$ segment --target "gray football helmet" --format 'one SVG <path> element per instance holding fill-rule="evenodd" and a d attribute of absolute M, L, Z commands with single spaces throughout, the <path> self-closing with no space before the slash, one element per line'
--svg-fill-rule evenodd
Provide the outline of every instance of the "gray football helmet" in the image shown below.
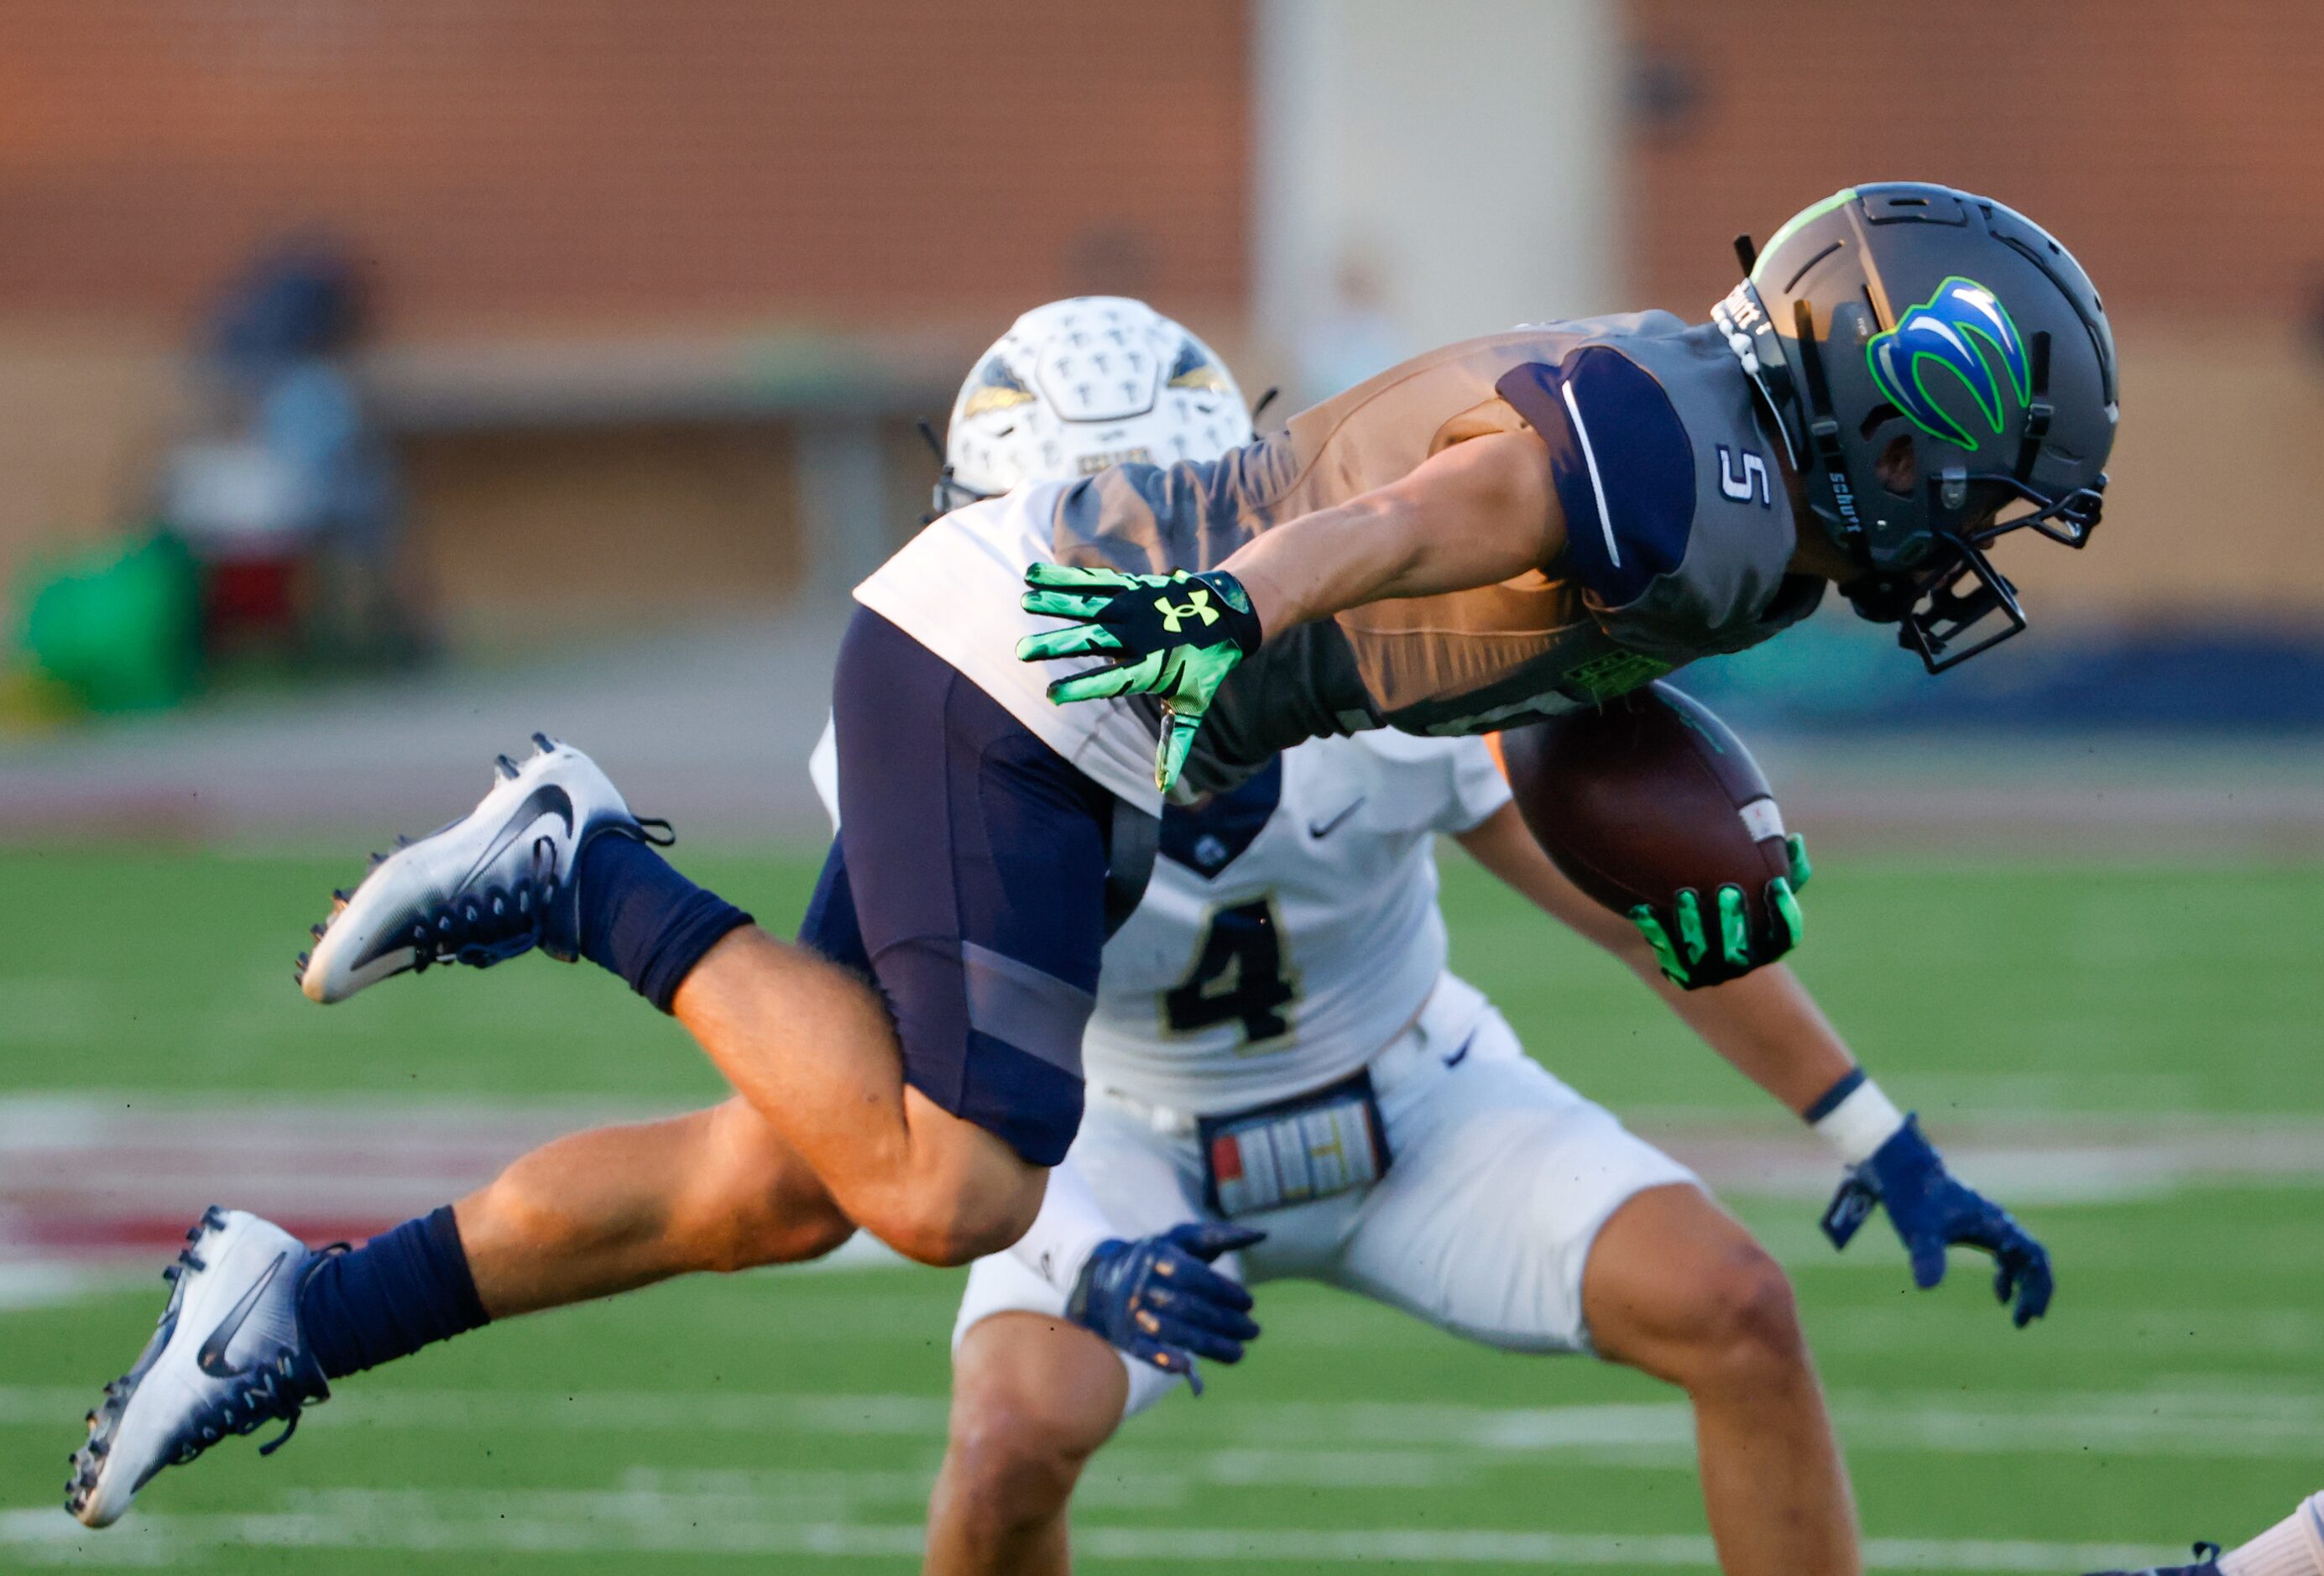
<path fill-rule="evenodd" d="M 1997 202 L 1940 185 L 1894 182 L 1849 188 L 1793 217 L 1757 253 L 1738 238 L 1748 275 L 1712 313 L 1779 422 L 1812 512 L 1861 571 L 1840 588 L 1862 617 L 1901 625 L 1899 640 L 1936 672 L 1987 650 L 2026 627 L 2014 588 L 1987 556 L 1995 539 L 2023 528 L 2080 548 L 2098 523 L 2119 407 L 2114 340 L 2099 296 L 2076 259 L 2038 226 Z"/>

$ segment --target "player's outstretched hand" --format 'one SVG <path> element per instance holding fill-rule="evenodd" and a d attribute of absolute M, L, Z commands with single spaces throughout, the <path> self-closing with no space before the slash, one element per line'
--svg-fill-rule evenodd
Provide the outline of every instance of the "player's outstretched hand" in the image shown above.
<path fill-rule="evenodd" d="M 1877 1203 L 1886 1205 L 1891 1221 L 1909 1252 L 1915 1285 L 1925 1290 L 1939 1285 L 1945 1275 L 1949 1246 L 1976 1247 L 1997 1259 L 1994 1287 L 1997 1300 L 2007 1305 L 2015 1295 L 2014 1323 L 2020 1329 L 2044 1313 L 2052 1296 L 2053 1278 L 2046 1249 L 2006 1211 L 1952 1177 L 1922 1132 L 1914 1114 L 1867 1162 L 1850 1171 L 1823 1217 L 1822 1228 L 1837 1248 L 1844 1248 Z"/>
<path fill-rule="evenodd" d="M 1110 655 L 1111 663 L 1050 683 L 1047 696 L 1058 704 L 1143 693 L 1156 696 L 1162 703 L 1164 723 L 1157 755 L 1157 784 L 1166 791 L 1176 781 L 1213 698 L 1226 677 L 1262 641 L 1259 622 L 1240 581 L 1223 570 L 1140 576 L 1038 561 L 1026 570 L 1025 611 L 1070 620 L 1067 626 L 1027 636 L 1018 643 L 1017 656 L 1029 661 Z"/>
<path fill-rule="evenodd" d="M 1082 1270 L 1067 1306 L 1067 1315 L 1132 1357 L 1169 1373 L 1185 1375 L 1197 1396 L 1204 1389 L 1195 1359 L 1207 1357 L 1229 1365 L 1240 1361 L 1244 1343 L 1259 1337 L 1260 1328 L 1250 1316 L 1253 1298 L 1244 1286 L 1211 1267 L 1213 1260 L 1263 1240 L 1264 1231 L 1222 1222 L 1186 1222 L 1159 1235 L 1131 1241 L 1114 1240 L 1100 1244 Z"/>
<path fill-rule="evenodd" d="M 1791 873 L 1771 880 L 1765 891 L 1766 923 L 1754 925 L 1743 888 L 1733 884 L 1720 886 L 1714 896 L 1715 914 L 1706 914 L 1702 896 L 1692 888 L 1679 889 L 1668 912 L 1641 903 L 1628 914 L 1653 949 L 1664 975 L 1681 989 L 1691 990 L 1734 980 L 1784 955 L 1801 942 L 1804 919 L 1796 895 L 1812 874 L 1802 838 L 1794 834 L 1787 839 Z"/>

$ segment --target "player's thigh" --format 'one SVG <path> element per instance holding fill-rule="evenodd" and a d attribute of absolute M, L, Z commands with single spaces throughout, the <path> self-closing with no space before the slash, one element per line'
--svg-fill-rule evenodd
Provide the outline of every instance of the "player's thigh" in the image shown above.
<path fill-rule="evenodd" d="M 903 1090 L 904 1112 L 911 1138 L 909 1166 L 900 1193 L 912 1203 L 904 1218 L 918 1222 L 922 1248 L 890 1242 L 922 1262 L 947 1266 L 967 1264 L 978 1256 L 1007 1249 L 1032 1228 L 1045 1196 L 1048 1168 L 1028 1160 L 1010 1141 L 987 1126 L 943 1108 L 917 1086 Z M 883 1230 L 879 1222 L 866 1220 L 867 1228 Z"/>
<path fill-rule="evenodd" d="M 1333 1278 L 1452 1331 L 1510 1350 L 1591 1350 L 1591 1335 L 1583 1304 L 1585 1272 L 1602 1228 L 1628 1201 L 1654 1188 L 1695 1186 L 1692 1174 L 1524 1056 L 1497 1014 L 1485 1020 L 1470 1057 L 1442 1073 L 1404 1120 L 1391 1123 L 1392 1169 L 1367 1199 Z"/>
<path fill-rule="evenodd" d="M 859 611 L 843 644 L 834 691 L 843 826 L 804 939 L 833 956 L 847 956 L 850 929 L 884 997 L 904 1050 L 907 1081 L 943 1110 L 998 1135 L 1033 1165 L 1053 1165 L 1068 1145 L 1083 1109 L 1079 1039 L 1093 1006 L 1104 936 L 1103 897 L 1112 800 L 969 680 L 877 615 Z"/>

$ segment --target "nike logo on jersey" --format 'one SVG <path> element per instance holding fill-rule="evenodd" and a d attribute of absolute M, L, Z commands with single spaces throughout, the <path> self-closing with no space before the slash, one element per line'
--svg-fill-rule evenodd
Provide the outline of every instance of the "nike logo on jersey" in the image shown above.
<path fill-rule="evenodd" d="M 202 1372 L 219 1379 L 233 1378 L 247 1371 L 250 1365 L 232 1366 L 226 1363 L 226 1351 L 254 1307 L 283 1266 L 288 1255 L 279 1253 L 264 1273 L 245 1293 L 198 1348 L 196 1362 Z"/>
<path fill-rule="evenodd" d="M 1365 803 L 1367 796 L 1360 796 L 1327 819 L 1319 822 L 1311 820 L 1307 827 L 1310 837 L 1315 840 L 1322 840 L 1343 823 Z"/>
<path fill-rule="evenodd" d="M 574 816 L 571 800 L 566 790 L 552 784 L 538 788 L 522 801 L 493 838 L 456 888 L 464 889 L 495 861 L 504 851 L 537 821 L 551 815 L 560 819 L 568 838 L 574 830 Z"/>

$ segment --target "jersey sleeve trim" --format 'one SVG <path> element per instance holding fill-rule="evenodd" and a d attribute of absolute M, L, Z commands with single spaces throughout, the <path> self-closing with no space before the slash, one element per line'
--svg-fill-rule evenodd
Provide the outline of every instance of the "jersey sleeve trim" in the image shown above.
<path fill-rule="evenodd" d="M 1538 431 L 1551 453 L 1553 480 L 1567 524 L 1566 567 L 1602 606 L 1621 607 L 1637 599 L 1658 576 L 1674 572 L 1683 560 L 1693 521 L 1696 480 L 1691 442 L 1669 397 L 1651 374 L 1615 349 L 1599 345 L 1582 348 L 1553 365 L 1535 362 L 1512 369 L 1497 381 L 1496 391 Z"/>

